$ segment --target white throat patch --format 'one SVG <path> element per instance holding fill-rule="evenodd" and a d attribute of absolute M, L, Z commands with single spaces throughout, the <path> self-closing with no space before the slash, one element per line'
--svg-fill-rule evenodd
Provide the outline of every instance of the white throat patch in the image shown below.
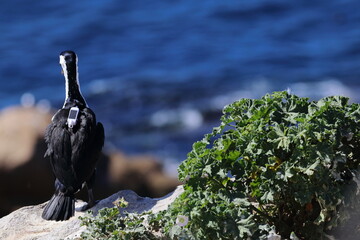
<path fill-rule="evenodd" d="M 59 62 L 62 68 L 63 73 L 65 78 L 65 102 L 63 108 L 65 105 L 66 101 L 69 97 L 69 84 L 68 73 L 65 58 L 63 55 L 60 55 L 59 58 L 60 58 Z M 76 55 L 76 84 L 78 85 L 78 89 L 80 94 L 83 98 L 87 107 L 89 107 L 88 106 L 85 99 L 82 95 L 80 88 L 79 78 L 78 67 L 78 58 Z"/>
<path fill-rule="evenodd" d="M 62 68 L 63 74 L 65 78 L 65 95 L 66 93 L 65 99 L 69 98 L 68 97 L 69 87 L 69 82 L 67 70 L 65 58 L 64 56 L 60 55 L 60 60 L 59 62 Z"/>

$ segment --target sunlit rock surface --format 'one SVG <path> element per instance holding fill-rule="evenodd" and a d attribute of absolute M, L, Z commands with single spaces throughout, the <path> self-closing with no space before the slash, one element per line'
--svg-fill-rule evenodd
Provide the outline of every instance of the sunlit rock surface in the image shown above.
<path fill-rule="evenodd" d="M 13 239 L 20 240 L 28 240 L 37 239 L 42 240 L 65 239 L 77 239 L 86 228 L 81 225 L 81 220 L 79 220 L 79 216 L 83 216 L 87 213 L 76 211 L 75 216 L 66 221 L 57 222 L 55 221 L 47 221 L 42 219 L 41 216 L 45 203 L 32 206 L 23 207 L 0 219 L 0 239 L 5 240 L 9 240 Z M 161 198 L 144 198 L 139 196 L 134 192 L 130 190 L 126 190 L 120 191 L 102 200 L 91 209 L 95 215 L 99 209 L 106 207 L 112 207 L 114 206 L 113 202 L 122 197 L 130 204 L 124 210 L 131 213 L 140 213 L 146 211 L 151 211 L 155 213 L 159 211 L 167 209 L 170 204 L 183 192 L 183 186 L 178 186 L 175 191 Z M 86 202 L 81 201 L 76 201 L 76 209 L 80 209 Z"/>

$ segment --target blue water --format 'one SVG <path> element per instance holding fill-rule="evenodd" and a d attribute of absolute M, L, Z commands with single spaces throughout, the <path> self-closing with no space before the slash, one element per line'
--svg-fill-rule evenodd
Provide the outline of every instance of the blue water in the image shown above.
<path fill-rule="evenodd" d="M 58 1 L 35 1 L 13 0 L 0 2 L 0 77 L 1 81 L 0 98 L 0 108 L 20 103 L 21 96 L 25 93 L 31 93 L 38 102 L 46 98 L 54 108 L 61 107 L 64 96 L 64 82 L 58 62 L 58 55 L 61 51 L 69 49 L 76 51 L 79 57 L 80 80 L 83 94 L 106 128 L 108 150 L 115 147 L 131 154 L 151 154 L 157 156 L 169 166 L 175 165 L 185 158 L 193 143 L 218 124 L 222 106 L 242 97 L 258 97 L 268 92 L 290 88 L 295 94 L 315 99 L 328 95 L 340 94 L 349 96 L 354 101 L 359 101 L 360 53 L 360 2 L 355 0 L 331 1 L 195 1 L 191 0 L 173 1 Z"/>

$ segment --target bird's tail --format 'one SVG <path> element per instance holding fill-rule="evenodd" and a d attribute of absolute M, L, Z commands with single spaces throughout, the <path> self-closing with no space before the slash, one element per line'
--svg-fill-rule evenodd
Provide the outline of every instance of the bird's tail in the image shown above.
<path fill-rule="evenodd" d="M 45 207 L 43 212 L 42 214 L 42 218 L 46 220 L 51 220 L 60 221 L 67 220 L 71 217 L 74 216 L 75 210 L 75 199 L 74 195 L 67 196 L 60 192 L 56 192 L 52 197 Z"/>

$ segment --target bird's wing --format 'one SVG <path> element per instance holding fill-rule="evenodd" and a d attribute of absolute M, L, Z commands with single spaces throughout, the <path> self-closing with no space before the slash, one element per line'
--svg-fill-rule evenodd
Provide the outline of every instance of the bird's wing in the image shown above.
<path fill-rule="evenodd" d="M 86 164 L 86 159 L 82 159 L 88 157 L 89 153 L 92 149 L 91 143 L 94 141 L 96 121 L 95 116 L 90 109 L 86 108 L 81 111 L 79 118 L 79 127 L 77 131 L 71 136 L 71 140 L 73 148 L 72 151 L 72 161 L 76 166 L 76 163 L 80 161 L 82 164 Z"/>
<path fill-rule="evenodd" d="M 79 118 L 79 128 L 74 135 L 71 136 L 73 149 L 72 150 L 72 160 L 74 167 L 76 173 L 81 181 L 87 181 L 92 175 L 95 169 L 104 141 L 104 131 L 101 123 L 96 125 L 96 119 L 95 115 L 90 108 L 84 108 Z"/>
<path fill-rule="evenodd" d="M 100 152 L 101 151 L 103 146 L 104 146 L 104 141 L 105 137 L 104 128 L 101 122 L 98 122 L 96 128 L 96 137 L 95 142 L 96 150 Z"/>
<path fill-rule="evenodd" d="M 66 112 L 65 110 L 59 110 L 54 116 L 52 123 L 48 127 L 45 133 L 45 140 L 47 144 L 47 150 L 45 156 L 50 158 L 50 162 L 55 176 L 62 184 L 67 185 L 71 185 L 76 179 L 76 177 L 71 160 L 72 149 L 71 138 L 70 134 L 66 126 Z"/>

